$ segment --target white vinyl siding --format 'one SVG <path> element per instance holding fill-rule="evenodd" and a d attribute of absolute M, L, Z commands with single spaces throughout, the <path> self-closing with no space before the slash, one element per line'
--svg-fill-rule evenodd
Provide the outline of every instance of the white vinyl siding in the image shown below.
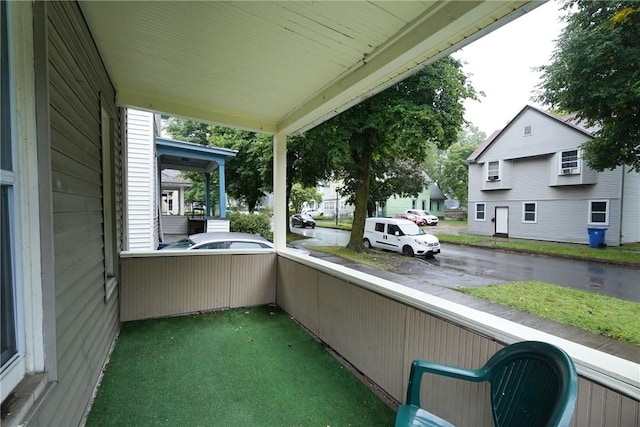
<path fill-rule="evenodd" d="M 588 225 L 609 225 L 609 200 L 589 200 L 589 212 Z"/>

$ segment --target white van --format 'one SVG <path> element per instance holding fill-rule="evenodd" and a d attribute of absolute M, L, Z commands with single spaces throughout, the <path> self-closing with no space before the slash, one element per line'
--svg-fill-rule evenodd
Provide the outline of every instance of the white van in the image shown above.
<path fill-rule="evenodd" d="M 420 256 L 431 257 L 436 254 L 440 253 L 440 244 L 438 239 L 434 236 L 430 234 L 426 234 L 421 228 L 411 221 L 403 219 L 387 218 L 366 218 L 363 245 L 368 249 L 372 247 L 390 250 L 403 253 L 406 256 Z"/>

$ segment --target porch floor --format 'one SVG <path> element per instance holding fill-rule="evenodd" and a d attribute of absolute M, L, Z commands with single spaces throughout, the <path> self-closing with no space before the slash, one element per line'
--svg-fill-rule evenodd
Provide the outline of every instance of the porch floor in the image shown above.
<path fill-rule="evenodd" d="M 197 426 L 390 426 L 394 424 L 395 412 L 278 307 L 270 306 L 124 323 L 87 421 L 86 426 L 148 426 L 152 425 Z"/>

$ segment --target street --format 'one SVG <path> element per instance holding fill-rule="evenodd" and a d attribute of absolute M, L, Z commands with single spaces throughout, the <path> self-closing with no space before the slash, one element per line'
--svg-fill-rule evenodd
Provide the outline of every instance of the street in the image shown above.
<path fill-rule="evenodd" d="M 405 270 L 396 273 L 411 276 L 422 282 L 453 288 L 468 287 L 524 280 L 535 280 L 594 292 L 626 300 L 640 302 L 640 270 L 591 262 L 505 252 L 495 250 L 466 247 L 443 243 L 441 254 L 432 259 L 420 260 L 405 264 Z M 345 246 L 349 239 L 350 232 L 325 228 L 305 229 L 293 228 L 293 232 L 312 238 L 293 242 L 312 251 L 314 246 Z"/>

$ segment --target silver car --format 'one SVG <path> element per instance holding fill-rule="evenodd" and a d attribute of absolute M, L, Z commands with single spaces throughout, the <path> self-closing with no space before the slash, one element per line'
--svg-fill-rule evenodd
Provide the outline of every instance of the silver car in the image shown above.
<path fill-rule="evenodd" d="M 226 249 L 254 249 L 273 248 L 274 246 L 272 242 L 262 236 L 248 233 L 234 232 L 212 232 L 208 233 L 200 233 L 191 235 L 184 239 L 170 243 L 160 248 L 160 250 L 194 250 L 207 249 L 211 250 Z M 309 254 L 308 250 L 296 248 L 288 244 L 287 247 L 305 255 Z"/>

